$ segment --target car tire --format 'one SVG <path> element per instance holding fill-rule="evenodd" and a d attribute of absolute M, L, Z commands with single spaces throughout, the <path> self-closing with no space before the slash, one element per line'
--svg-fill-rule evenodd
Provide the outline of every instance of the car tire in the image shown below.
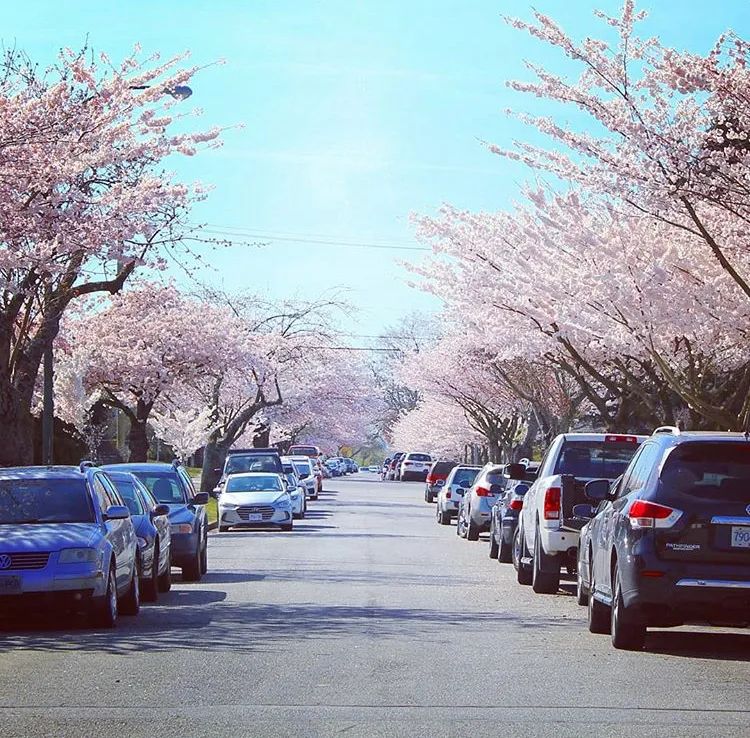
<path fill-rule="evenodd" d="M 182 579 L 185 581 L 195 582 L 200 581 L 202 574 L 202 568 L 201 561 L 202 549 L 200 548 L 195 553 L 193 557 L 188 564 L 182 566 Z"/>
<path fill-rule="evenodd" d="M 611 609 L 611 638 L 612 644 L 616 649 L 629 650 L 642 650 L 645 644 L 646 626 L 637 609 L 625 606 L 620 582 L 619 569 L 615 562 L 614 573 L 613 600 Z"/>
<path fill-rule="evenodd" d="M 456 533 L 459 537 L 464 538 L 465 536 L 465 532 L 462 512 L 460 508 L 457 515 Z"/>
<path fill-rule="evenodd" d="M 158 587 L 160 592 L 165 593 L 170 591 L 172 585 L 171 568 L 171 564 L 172 563 L 168 562 L 164 572 L 159 576 L 158 581 Z"/>
<path fill-rule="evenodd" d="M 535 593 L 540 594 L 557 594 L 560 584 L 560 575 L 559 566 L 556 572 L 550 572 L 542 571 L 542 567 L 545 560 L 551 558 L 541 549 L 541 536 L 537 527 L 535 539 L 535 549 L 532 566 L 532 588 Z"/>
<path fill-rule="evenodd" d="M 470 541 L 475 541 L 479 540 L 479 528 L 472 520 L 469 516 L 466 532 L 466 539 Z"/>
<path fill-rule="evenodd" d="M 116 577 L 114 568 L 112 566 L 109 572 L 107 586 L 105 593 L 101 598 L 95 599 L 92 603 L 90 613 L 90 618 L 92 623 L 95 627 L 106 628 L 111 628 L 115 627 L 118 617 L 118 603 L 116 587 Z"/>
<path fill-rule="evenodd" d="M 596 599 L 594 595 L 594 582 L 590 567 L 588 606 L 588 628 L 591 633 L 600 634 L 609 634 L 611 626 L 611 616 L 608 607 Z"/>
<path fill-rule="evenodd" d="M 119 608 L 121 613 L 128 616 L 134 616 L 138 614 L 140 610 L 140 584 L 139 580 L 141 567 L 138 559 L 136 559 L 130 585 L 126 594 Z"/>
<path fill-rule="evenodd" d="M 433 503 L 434 501 L 433 495 L 427 490 L 426 489 L 424 498 L 426 503 Z"/>
<path fill-rule="evenodd" d="M 449 514 L 438 508 L 437 513 L 437 520 L 438 524 L 446 526 L 450 525 L 451 519 Z"/>
<path fill-rule="evenodd" d="M 159 590 L 158 583 L 158 575 L 159 553 L 158 545 L 154 550 L 153 560 L 151 570 L 151 575 L 148 580 L 144 581 L 142 589 L 142 598 L 144 602 L 157 602 Z"/>
<path fill-rule="evenodd" d="M 207 548 L 207 534 L 204 534 L 203 541 L 203 546 L 201 551 L 200 560 L 200 565 L 201 575 L 205 575 L 208 571 Z"/>
<path fill-rule="evenodd" d="M 579 565 L 577 573 L 576 601 L 579 606 L 588 606 L 588 592 L 585 587 L 583 581 L 581 570 Z"/>
<path fill-rule="evenodd" d="M 280 529 L 285 532 L 289 532 L 293 531 L 293 523 L 288 523 L 290 524 L 285 524 L 280 526 Z"/>
<path fill-rule="evenodd" d="M 523 563 L 522 559 L 527 556 L 524 534 L 520 526 L 519 526 L 516 533 L 517 539 L 516 553 L 517 559 L 517 582 L 522 585 L 526 586 L 532 584 L 533 573 L 530 566 Z"/>
<path fill-rule="evenodd" d="M 497 559 L 499 563 L 512 563 L 512 546 L 505 541 L 501 531 L 500 540 L 498 546 L 499 546 Z"/>
<path fill-rule="evenodd" d="M 497 559 L 499 554 L 499 546 L 497 542 L 495 537 L 494 528 L 491 528 L 490 532 L 489 551 L 488 555 L 490 559 Z"/>

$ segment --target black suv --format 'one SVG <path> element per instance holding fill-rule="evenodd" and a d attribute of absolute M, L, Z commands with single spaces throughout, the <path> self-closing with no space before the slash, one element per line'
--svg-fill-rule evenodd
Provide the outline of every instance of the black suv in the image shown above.
<path fill-rule="evenodd" d="M 578 563 L 581 588 L 588 594 L 589 628 L 594 633 L 610 633 L 615 648 L 640 649 L 644 645 L 647 626 L 668 627 L 695 621 L 716 625 L 746 625 L 750 620 L 750 442 L 744 434 L 712 432 L 682 432 L 670 426 L 657 429 L 638 451 L 622 476 L 611 485 L 606 479 L 587 483 L 586 494 L 599 505 L 581 536 Z"/>
<path fill-rule="evenodd" d="M 220 493 L 228 475 L 233 474 L 251 472 L 267 472 L 279 474 L 284 478 L 284 470 L 279 451 L 275 448 L 249 448 L 247 449 L 230 449 L 227 453 L 223 469 L 215 471 L 221 472 L 221 476 L 214 490 L 214 494 Z"/>

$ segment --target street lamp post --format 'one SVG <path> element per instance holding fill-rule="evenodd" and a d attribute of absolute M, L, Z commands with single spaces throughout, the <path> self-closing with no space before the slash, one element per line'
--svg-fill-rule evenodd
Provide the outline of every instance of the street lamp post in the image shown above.
<path fill-rule="evenodd" d="M 45 349 L 43 356 L 43 399 L 42 422 L 42 464 L 52 466 L 54 458 L 53 440 L 54 436 L 54 403 L 53 382 L 54 374 L 53 349 L 51 345 Z M 185 85 L 178 85 L 173 88 L 165 89 L 165 93 L 178 100 L 184 100 L 192 95 L 192 89 Z M 136 90 L 149 89 L 151 85 L 133 85 L 128 88 Z"/>

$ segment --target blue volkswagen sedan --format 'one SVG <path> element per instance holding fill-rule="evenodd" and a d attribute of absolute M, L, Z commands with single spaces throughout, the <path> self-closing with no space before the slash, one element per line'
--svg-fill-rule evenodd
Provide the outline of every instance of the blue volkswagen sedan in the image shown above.
<path fill-rule="evenodd" d="M 15 612 L 22 615 L 37 613 L 45 609 L 88 612 L 95 624 L 104 627 L 114 627 L 119 613 L 135 615 L 140 607 L 136 535 L 127 508 L 110 480 L 101 471 L 83 463 L 80 467 L 33 467 L 0 469 L 0 612 Z"/>

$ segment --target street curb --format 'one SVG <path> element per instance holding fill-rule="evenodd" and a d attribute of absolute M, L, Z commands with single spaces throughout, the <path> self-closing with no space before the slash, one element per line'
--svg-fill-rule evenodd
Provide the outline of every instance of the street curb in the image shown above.
<path fill-rule="evenodd" d="M 218 521 L 214 522 L 212 522 L 208 523 L 208 525 L 207 529 L 209 532 L 216 529 L 218 526 Z"/>

